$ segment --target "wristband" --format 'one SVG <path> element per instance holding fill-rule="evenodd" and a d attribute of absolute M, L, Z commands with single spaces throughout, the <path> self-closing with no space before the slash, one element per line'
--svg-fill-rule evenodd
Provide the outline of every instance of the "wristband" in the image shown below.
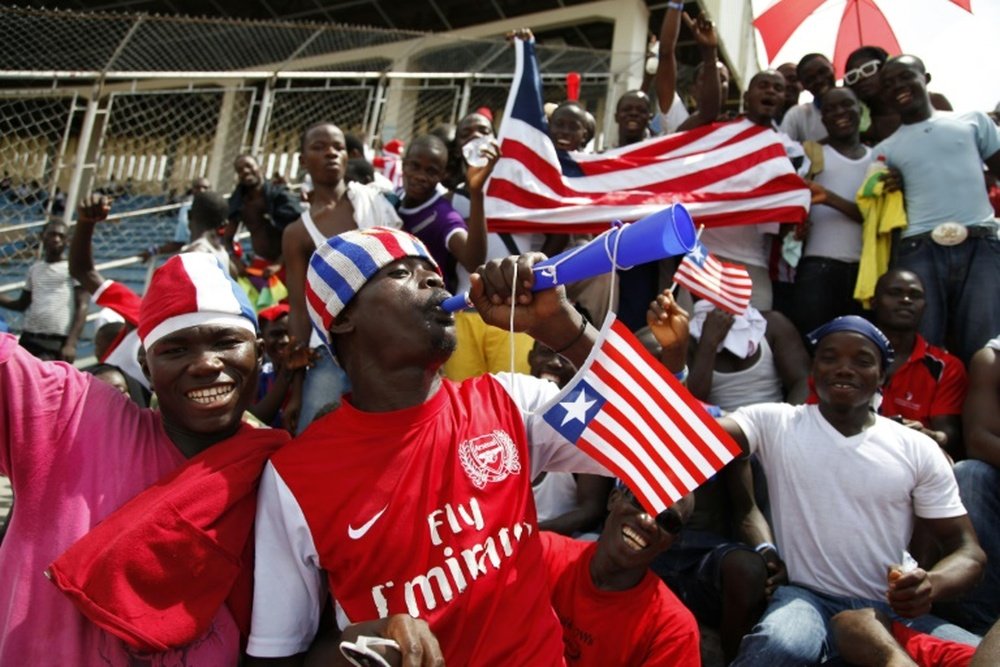
<path fill-rule="evenodd" d="M 683 2 L 666 2 L 666 9 L 672 9 L 683 12 L 685 6 Z"/>
<path fill-rule="evenodd" d="M 588 323 L 587 319 L 581 316 L 581 320 L 582 320 L 580 329 L 575 337 L 567 344 L 560 349 L 553 351 L 557 354 L 561 354 L 572 347 L 574 345 L 582 338 L 586 329 Z"/>
<path fill-rule="evenodd" d="M 147 248 L 147 252 L 148 252 L 150 256 L 154 256 L 158 254 L 158 246 L 156 245 L 151 245 Z"/>
<path fill-rule="evenodd" d="M 769 542 L 763 542 L 755 546 L 754 551 L 762 555 L 765 551 L 770 550 L 774 551 L 777 555 L 778 551 L 775 545 Z"/>
<path fill-rule="evenodd" d="M 682 370 L 678 372 L 673 374 L 677 381 L 683 383 L 687 380 L 689 373 L 689 368 L 686 364 Z"/>

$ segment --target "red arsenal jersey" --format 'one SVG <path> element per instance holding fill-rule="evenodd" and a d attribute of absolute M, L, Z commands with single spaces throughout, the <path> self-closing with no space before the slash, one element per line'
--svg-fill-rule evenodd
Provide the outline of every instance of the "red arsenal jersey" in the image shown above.
<path fill-rule="evenodd" d="M 557 391 L 553 384 L 517 375 L 518 403 L 506 385 L 489 375 L 457 384 L 445 380 L 440 390 L 423 405 L 386 413 L 363 413 L 348 401 L 275 455 L 262 487 L 257 537 L 258 549 L 254 624 L 249 650 L 252 655 L 279 656 L 305 650 L 313 636 L 324 585 L 336 601 L 340 625 L 403 613 L 426 620 L 439 640 L 449 665 L 562 664 L 561 629 L 550 604 L 530 484 L 529 453 L 552 467 L 589 472 L 601 469 L 554 433 L 540 420 L 524 415 Z"/>

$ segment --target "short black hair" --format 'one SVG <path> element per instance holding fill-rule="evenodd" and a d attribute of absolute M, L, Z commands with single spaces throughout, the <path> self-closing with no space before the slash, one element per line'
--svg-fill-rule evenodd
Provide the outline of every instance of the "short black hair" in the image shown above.
<path fill-rule="evenodd" d="M 68 233 L 68 225 L 63 219 L 59 218 L 52 218 L 45 223 L 42 228 L 40 234 L 44 234 L 50 227 L 58 225 L 65 228 Z"/>
<path fill-rule="evenodd" d="M 805 55 L 801 58 L 796 66 L 796 73 L 799 78 L 803 78 L 802 71 L 811 61 L 821 58 L 829 62 L 829 58 L 825 55 L 820 53 L 810 53 Z"/>
<path fill-rule="evenodd" d="M 573 109 L 579 112 L 583 117 L 587 135 L 584 141 L 585 144 L 590 142 L 594 137 L 596 133 L 596 120 L 592 114 L 585 108 L 583 104 L 578 101 L 572 100 L 566 100 L 558 105 L 553 111 L 551 116 L 555 116 L 555 114 L 565 109 Z"/>
<path fill-rule="evenodd" d="M 885 63 L 889 56 L 887 51 L 881 47 L 874 45 L 866 45 L 858 48 L 851 52 L 846 59 L 845 63 L 858 59 L 864 58 L 866 62 L 872 60 L 876 60 L 883 64 Z"/>
<path fill-rule="evenodd" d="M 784 76 L 778 71 L 774 69 L 766 69 L 758 72 L 750 79 L 747 86 L 748 91 L 758 79 L 763 76 L 776 76 L 781 78 L 783 82 L 785 81 Z"/>
<path fill-rule="evenodd" d="M 189 219 L 192 230 L 201 233 L 205 231 L 217 228 L 227 223 L 229 209 L 227 201 L 220 193 L 212 191 L 204 191 L 194 196 L 189 214 Z"/>
<path fill-rule="evenodd" d="M 436 134 L 426 134 L 420 136 L 415 139 L 407 146 L 406 151 L 407 156 L 413 150 L 417 148 L 425 148 L 440 151 L 445 157 L 449 153 L 447 144 L 441 137 Z"/>
<path fill-rule="evenodd" d="M 644 100 L 652 113 L 652 102 L 649 96 L 645 91 L 638 89 L 633 89 L 627 91 L 621 95 L 616 104 L 616 111 L 619 110 L 622 103 L 626 97 L 635 97 Z"/>
<path fill-rule="evenodd" d="M 306 127 L 301 136 L 300 145 L 300 150 L 304 152 L 306 143 L 306 138 L 309 133 L 316 128 L 329 125 L 341 130 L 334 122 L 325 120 L 323 121 L 315 122 Z M 346 134 L 345 136 L 345 145 L 346 143 Z"/>
<path fill-rule="evenodd" d="M 374 166 L 364 158 L 349 158 L 344 176 L 345 182 L 357 182 L 361 184 L 367 184 L 374 181 Z"/>
<path fill-rule="evenodd" d="M 361 139 L 352 133 L 345 133 L 345 146 L 348 152 L 348 153 L 357 152 L 362 155 L 364 154 L 364 144 Z"/>

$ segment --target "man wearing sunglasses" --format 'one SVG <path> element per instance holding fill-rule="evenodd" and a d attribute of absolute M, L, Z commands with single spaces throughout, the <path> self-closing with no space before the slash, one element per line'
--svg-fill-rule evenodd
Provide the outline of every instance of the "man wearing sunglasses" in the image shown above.
<path fill-rule="evenodd" d="M 543 531 L 541 538 L 549 579 L 553 606 L 562 625 L 566 660 L 576 667 L 614 665 L 696 665 L 700 663 L 699 630 L 693 615 L 649 568 L 654 558 L 671 546 L 693 510 L 694 499 L 689 493 L 655 519 L 646 512 L 630 489 L 620 483 L 612 492 L 608 502 L 609 514 L 598 542 L 583 542 Z"/>
<path fill-rule="evenodd" d="M 892 135 L 901 124 L 899 115 L 882 95 L 879 71 L 888 58 L 888 53 L 879 46 L 870 45 L 859 47 L 848 56 L 845 65 L 844 85 L 850 88 L 858 98 L 862 105 L 862 111 L 860 127 L 862 143 L 872 146 Z M 929 93 L 932 105 L 937 110 L 948 111 L 952 110 L 952 106 L 945 96 L 939 93 Z M 926 80 L 930 81 L 929 73 Z"/>

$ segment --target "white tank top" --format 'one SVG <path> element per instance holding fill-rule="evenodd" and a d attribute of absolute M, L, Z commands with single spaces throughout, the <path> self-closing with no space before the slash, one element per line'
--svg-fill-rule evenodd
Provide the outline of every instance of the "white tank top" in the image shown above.
<path fill-rule="evenodd" d="M 315 247 L 318 247 L 328 239 L 318 228 L 312 220 L 310 212 L 307 210 L 302 212 L 301 219 L 309 235 L 313 242 Z"/>
<path fill-rule="evenodd" d="M 727 411 L 732 411 L 743 406 L 768 402 L 781 402 L 783 398 L 782 384 L 774 360 L 772 351 L 766 338 L 761 339 L 760 356 L 754 365 L 742 371 L 723 373 L 713 371 L 711 392 L 708 401 Z"/>

